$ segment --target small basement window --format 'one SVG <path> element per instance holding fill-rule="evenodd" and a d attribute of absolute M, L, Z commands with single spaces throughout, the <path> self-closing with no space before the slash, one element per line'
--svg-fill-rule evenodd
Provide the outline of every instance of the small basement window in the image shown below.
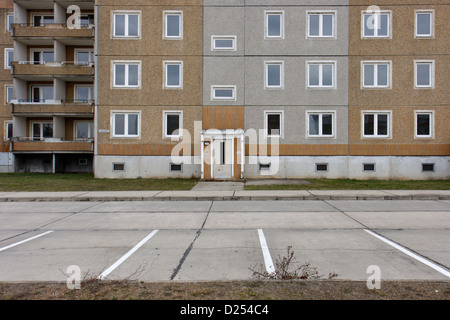
<path fill-rule="evenodd" d="M 372 172 L 376 171 L 375 168 L 375 164 L 373 163 L 365 163 L 367 164 L 363 164 L 363 171 L 372 171 Z"/>
<path fill-rule="evenodd" d="M 171 163 L 170 166 L 170 171 L 173 172 L 181 172 L 182 170 L 182 164 L 177 164 Z"/>
<path fill-rule="evenodd" d="M 85 158 L 80 158 L 82 159 L 78 159 L 78 165 L 83 166 L 87 166 L 88 162 L 89 161 Z"/>
<path fill-rule="evenodd" d="M 433 163 L 423 163 L 422 166 L 422 172 L 434 172 L 435 170 L 435 164 Z"/>
<path fill-rule="evenodd" d="M 325 172 L 323 171 L 328 171 L 328 164 L 326 163 L 317 163 L 316 166 L 316 171 Z"/>
<path fill-rule="evenodd" d="M 113 171 L 125 171 L 125 163 L 113 163 Z"/>
<path fill-rule="evenodd" d="M 268 164 L 264 164 L 260 163 L 259 166 L 259 171 L 266 171 L 270 170 L 271 165 L 270 163 Z"/>

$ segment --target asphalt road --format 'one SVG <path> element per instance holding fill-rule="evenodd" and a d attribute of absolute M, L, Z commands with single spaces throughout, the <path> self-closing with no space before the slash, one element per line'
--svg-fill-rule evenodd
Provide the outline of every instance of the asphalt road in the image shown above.
<path fill-rule="evenodd" d="M 337 273 L 337 279 L 354 280 L 367 280 L 375 266 L 380 272 L 381 280 L 450 280 L 450 201 L 442 200 L 369 200 L 279 201 L 143 201 L 99 202 L 0 202 L 0 281 L 65 281 L 73 273 L 69 266 L 77 266 L 81 272 L 81 278 L 126 279 L 149 281 L 187 281 L 252 279 L 252 269 L 271 271 L 278 257 L 285 256 L 287 247 L 291 246 L 294 251 L 297 265 L 307 262 L 322 274 Z"/>

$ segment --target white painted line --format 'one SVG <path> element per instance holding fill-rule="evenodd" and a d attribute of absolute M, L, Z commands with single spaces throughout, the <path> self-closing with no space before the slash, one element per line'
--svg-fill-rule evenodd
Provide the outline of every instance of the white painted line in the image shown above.
<path fill-rule="evenodd" d="M 150 239 L 158 232 L 158 230 L 154 230 L 129 251 L 111 266 L 98 276 L 98 280 L 99 279 L 103 280 L 104 279 L 114 270 L 128 258 L 143 245 Z"/>
<path fill-rule="evenodd" d="M 366 232 L 383 241 L 388 244 L 404 253 L 413 258 L 417 260 L 434 269 L 444 275 L 450 278 L 450 272 L 429 260 L 407 249 L 388 239 L 369 230 L 365 229 L 363 230 L 366 231 Z"/>
<path fill-rule="evenodd" d="M 268 246 L 262 229 L 258 229 L 258 233 L 261 246 L 263 254 L 266 270 L 269 274 L 275 272 L 275 269 L 273 263 Z"/>
<path fill-rule="evenodd" d="M 38 235 L 21 241 L 7 246 L 2 248 L 0 248 L 0 252 L 4 251 L 11 248 L 27 242 L 38 238 L 46 235 L 53 232 L 53 229 L 52 231 L 48 231 L 44 233 Z"/>

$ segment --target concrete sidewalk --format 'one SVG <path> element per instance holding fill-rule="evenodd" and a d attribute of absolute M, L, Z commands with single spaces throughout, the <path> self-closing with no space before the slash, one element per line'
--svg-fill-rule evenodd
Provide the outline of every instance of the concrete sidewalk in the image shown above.
<path fill-rule="evenodd" d="M 191 200 L 193 201 L 198 200 L 218 201 L 225 200 L 450 200 L 450 190 L 268 190 L 264 191 L 226 190 L 192 190 L 188 191 L 94 191 L 90 192 L 86 191 L 72 192 L 0 192 L 0 202 L 12 202 L 55 201 L 134 201 Z"/>

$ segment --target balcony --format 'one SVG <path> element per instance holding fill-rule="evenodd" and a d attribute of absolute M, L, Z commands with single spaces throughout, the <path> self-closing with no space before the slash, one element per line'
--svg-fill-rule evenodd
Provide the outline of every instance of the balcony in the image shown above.
<path fill-rule="evenodd" d="M 70 28 L 63 24 L 47 24 L 43 26 L 37 26 L 26 24 L 12 24 L 12 37 L 17 40 L 25 44 L 36 43 L 36 40 L 50 39 L 51 40 L 58 40 L 67 45 L 92 45 L 94 37 L 94 27 L 91 25 L 86 25 L 79 28 Z"/>
<path fill-rule="evenodd" d="M 20 100 L 11 100 L 11 111 L 12 115 L 23 116 L 31 116 L 35 115 L 44 116 L 54 116 L 58 115 L 65 116 L 94 116 L 94 105 L 92 100 L 38 100 L 40 101 L 21 99 Z"/>
<path fill-rule="evenodd" d="M 80 81 L 92 79 L 94 75 L 94 67 L 93 63 L 85 63 L 87 64 L 63 61 L 65 62 L 52 62 L 38 63 L 27 61 L 23 61 L 17 62 L 15 61 L 11 63 L 11 72 L 14 77 L 20 79 L 24 79 L 47 80 L 57 78 L 77 81 L 78 78 Z"/>
<path fill-rule="evenodd" d="M 93 153 L 93 143 L 92 139 L 83 140 L 67 141 L 63 140 L 59 138 L 46 138 L 42 140 L 33 140 L 33 138 L 28 137 L 24 137 L 18 138 L 16 137 L 11 139 L 11 146 L 12 152 L 22 153 L 31 152 L 59 152 L 63 153 L 67 152 L 78 153 Z"/>

